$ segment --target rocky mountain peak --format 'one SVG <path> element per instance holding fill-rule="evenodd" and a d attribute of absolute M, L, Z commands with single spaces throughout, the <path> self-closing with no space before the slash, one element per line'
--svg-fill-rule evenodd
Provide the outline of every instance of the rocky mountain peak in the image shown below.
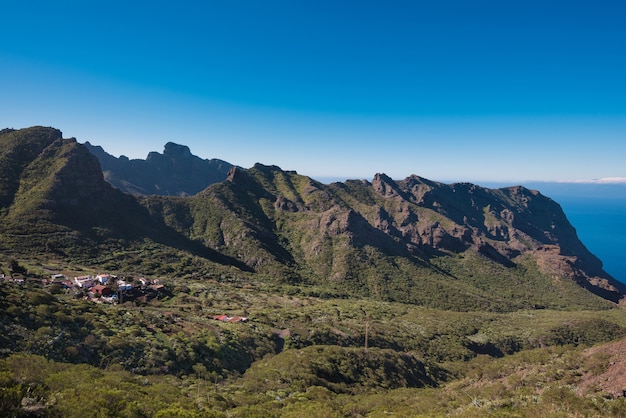
<path fill-rule="evenodd" d="M 376 173 L 372 181 L 372 186 L 375 191 L 381 195 L 387 197 L 398 196 L 402 193 L 397 183 L 384 173 Z"/>
<path fill-rule="evenodd" d="M 216 159 L 206 160 L 192 154 L 188 146 L 178 144 L 171 142 L 166 143 L 162 154 L 156 151 L 150 152 L 145 160 L 139 159 L 129 159 L 123 156 L 117 158 L 107 153 L 99 146 L 94 146 L 87 142 L 85 144 L 92 154 L 98 158 L 107 181 L 115 187 L 125 192 L 138 195 L 169 195 L 188 196 L 198 193 L 210 185 L 225 180 L 228 172 L 232 164 Z"/>
<path fill-rule="evenodd" d="M 188 146 L 182 145 L 177 144 L 172 142 L 167 142 L 164 147 L 163 155 L 168 157 L 186 159 L 192 157 L 192 154 Z"/>

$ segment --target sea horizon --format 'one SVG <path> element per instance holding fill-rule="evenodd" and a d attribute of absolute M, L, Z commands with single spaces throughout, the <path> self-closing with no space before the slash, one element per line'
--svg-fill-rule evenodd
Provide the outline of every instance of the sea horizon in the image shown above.
<path fill-rule="evenodd" d="M 597 198 L 573 197 L 562 197 L 557 200 L 570 222 L 576 230 L 579 238 L 589 251 L 595 255 L 602 261 L 604 270 L 614 278 L 622 283 L 626 284 L 626 257 L 623 252 L 626 246 L 626 198 Z"/>

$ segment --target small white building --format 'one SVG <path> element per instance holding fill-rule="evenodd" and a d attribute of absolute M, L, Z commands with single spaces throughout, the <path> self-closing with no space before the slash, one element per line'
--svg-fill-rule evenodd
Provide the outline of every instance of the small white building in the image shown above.
<path fill-rule="evenodd" d="M 95 280 L 99 282 L 104 285 L 115 279 L 115 276 L 108 274 L 98 274 L 97 276 L 96 274 Z"/>
<path fill-rule="evenodd" d="M 74 278 L 74 281 L 77 286 L 81 288 L 90 288 L 94 286 L 93 276 L 89 275 L 87 276 L 79 276 Z"/>
<path fill-rule="evenodd" d="M 121 290 L 130 290 L 132 289 L 132 285 L 122 280 L 120 280 L 116 283 L 118 284 L 118 289 Z"/>

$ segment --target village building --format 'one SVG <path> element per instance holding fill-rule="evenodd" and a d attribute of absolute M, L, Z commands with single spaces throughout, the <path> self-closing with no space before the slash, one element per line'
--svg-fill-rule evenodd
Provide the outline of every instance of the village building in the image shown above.
<path fill-rule="evenodd" d="M 67 279 L 65 280 L 57 283 L 63 286 L 64 288 L 69 289 L 74 287 L 75 286 L 75 282 L 69 279 Z"/>
<path fill-rule="evenodd" d="M 98 296 L 102 296 L 106 297 L 111 295 L 113 294 L 113 290 L 107 286 L 105 286 L 101 284 L 92 287 L 90 290 L 94 295 Z"/>
<path fill-rule="evenodd" d="M 118 289 L 123 291 L 126 290 L 130 290 L 134 287 L 131 284 L 126 282 L 122 280 L 120 280 L 116 283 L 118 284 Z"/>
<path fill-rule="evenodd" d="M 220 315 L 214 315 L 213 314 L 212 319 L 224 322 L 247 322 L 249 318 L 245 317 L 235 316 L 231 317 L 227 315 L 223 314 Z"/>
<path fill-rule="evenodd" d="M 63 281 L 67 280 L 67 276 L 66 276 L 63 274 L 55 274 L 51 275 L 51 280 L 54 282 L 63 282 Z"/>
<path fill-rule="evenodd" d="M 86 276 L 79 276 L 74 278 L 75 285 L 81 288 L 85 288 L 87 289 L 93 287 L 94 283 L 93 281 L 93 277 L 90 275 Z"/>
<path fill-rule="evenodd" d="M 117 277 L 109 274 L 97 274 L 94 280 L 104 285 L 105 284 L 107 284 L 112 281 Z"/>

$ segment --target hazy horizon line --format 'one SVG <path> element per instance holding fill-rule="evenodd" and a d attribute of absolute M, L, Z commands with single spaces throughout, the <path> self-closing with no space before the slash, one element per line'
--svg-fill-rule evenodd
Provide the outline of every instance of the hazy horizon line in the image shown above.
<path fill-rule="evenodd" d="M 591 179 L 579 179 L 543 180 L 496 180 L 492 179 L 474 180 L 440 180 L 428 179 L 444 183 L 466 183 L 468 182 L 478 184 L 490 184 L 494 183 L 499 184 L 521 184 L 538 183 L 572 185 L 626 185 L 626 177 L 601 177 L 603 178 Z M 342 182 L 349 180 L 368 180 L 370 176 L 367 178 L 355 176 L 314 176 L 306 175 L 323 183 Z M 410 174 L 400 179 L 393 179 L 396 180 L 402 180 L 414 174 Z"/>

